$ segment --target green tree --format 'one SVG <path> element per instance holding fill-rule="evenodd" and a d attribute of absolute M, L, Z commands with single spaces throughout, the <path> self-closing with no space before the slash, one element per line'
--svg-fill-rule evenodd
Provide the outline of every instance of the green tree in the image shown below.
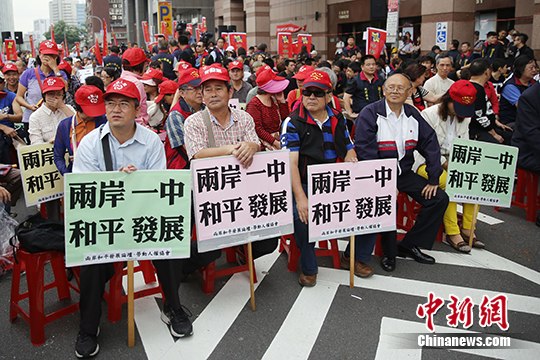
<path fill-rule="evenodd" d="M 67 25 L 64 21 L 60 21 L 54 24 L 54 35 L 56 43 L 62 43 L 64 40 L 64 35 L 65 33 L 69 48 L 73 47 L 76 42 L 80 42 L 85 38 L 87 31 L 84 26 L 77 26 Z M 46 39 L 51 39 L 50 29 L 44 35 Z"/>

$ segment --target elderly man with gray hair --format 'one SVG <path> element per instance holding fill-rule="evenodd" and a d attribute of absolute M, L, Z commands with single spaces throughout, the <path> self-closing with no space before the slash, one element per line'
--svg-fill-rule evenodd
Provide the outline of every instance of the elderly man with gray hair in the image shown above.
<path fill-rule="evenodd" d="M 427 80 L 424 85 L 424 89 L 430 92 L 435 96 L 439 97 L 445 94 L 454 82 L 454 81 L 448 78 L 449 73 L 453 70 L 453 60 L 451 56 L 445 53 L 438 56 L 436 60 L 436 68 L 437 72 L 436 75 Z"/>

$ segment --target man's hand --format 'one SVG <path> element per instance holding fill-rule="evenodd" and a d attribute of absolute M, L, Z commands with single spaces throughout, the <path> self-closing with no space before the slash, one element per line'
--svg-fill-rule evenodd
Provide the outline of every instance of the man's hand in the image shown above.
<path fill-rule="evenodd" d="M 244 168 L 248 168 L 252 164 L 254 154 L 259 150 L 259 146 L 257 144 L 249 142 L 241 142 L 235 146 L 235 148 L 232 153 L 233 156 L 235 156 Z"/>
<path fill-rule="evenodd" d="M 0 186 L 0 202 L 7 203 L 11 201 L 11 196 L 10 192 L 6 189 L 4 187 Z"/>
<path fill-rule="evenodd" d="M 0 124 L 0 131 L 1 131 L 7 136 L 13 138 L 17 136 L 17 132 L 12 128 L 11 127 Z"/>
<path fill-rule="evenodd" d="M 496 121 L 496 125 L 500 128 L 506 131 L 512 131 L 514 130 L 510 127 L 502 123 L 497 120 Z"/>
<path fill-rule="evenodd" d="M 138 169 L 133 165 L 131 163 L 130 165 L 123 167 L 118 170 L 121 172 L 128 173 L 128 174 L 132 173 Z"/>
<path fill-rule="evenodd" d="M 438 187 L 438 185 L 433 185 L 427 184 L 422 191 L 421 194 L 425 199 L 429 200 L 433 197 L 434 197 L 437 191 Z"/>
<path fill-rule="evenodd" d="M 308 223 L 309 219 L 308 204 L 308 200 L 306 196 L 305 195 L 300 199 L 296 199 L 296 203 L 297 209 L 299 215 L 300 221 L 306 224 Z"/>
<path fill-rule="evenodd" d="M 493 136 L 499 143 L 503 143 L 504 142 L 504 138 L 500 135 L 498 134 L 494 134 Z"/>
<path fill-rule="evenodd" d="M 345 157 L 344 160 L 344 162 L 350 162 L 354 163 L 358 162 L 358 159 L 356 154 L 355 151 L 349 151 Z"/>

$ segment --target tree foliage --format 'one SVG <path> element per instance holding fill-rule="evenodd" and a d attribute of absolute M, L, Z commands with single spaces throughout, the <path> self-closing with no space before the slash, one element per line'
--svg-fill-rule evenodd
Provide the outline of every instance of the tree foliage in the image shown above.
<path fill-rule="evenodd" d="M 87 31 L 84 26 L 79 26 L 67 25 L 64 21 L 60 21 L 54 24 L 54 35 L 56 43 L 62 43 L 64 40 L 64 33 L 66 36 L 67 41 L 70 48 L 74 46 L 75 42 L 80 42 L 85 38 Z M 51 39 L 50 28 L 44 35 L 46 39 Z"/>

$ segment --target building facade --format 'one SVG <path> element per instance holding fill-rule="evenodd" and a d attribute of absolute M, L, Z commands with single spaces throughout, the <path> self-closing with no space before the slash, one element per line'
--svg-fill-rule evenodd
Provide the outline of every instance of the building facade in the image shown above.
<path fill-rule="evenodd" d="M 288 0 L 214 0 L 216 26 L 235 25 L 238 31 L 247 31 L 249 45 L 255 45 L 263 42 L 268 44 L 273 52 L 277 51 L 276 36 L 276 26 L 280 24 L 293 23 L 300 26 L 306 26 L 307 32 L 313 35 L 313 43 L 320 55 L 333 58 L 338 40 L 346 41 L 347 37 L 354 36 L 359 46 L 365 46 L 363 35 L 367 27 L 386 28 L 387 8 L 387 0 Z M 436 42 L 436 28 L 438 23 L 446 24 L 447 44 L 453 39 L 472 42 L 474 30 L 479 30 L 481 40 L 489 30 L 508 30 L 513 28 L 529 35 L 528 45 L 535 50 L 536 56 L 540 55 L 540 0 L 401 0 L 399 8 L 399 32 L 410 31 L 414 39 L 420 37 L 422 51 L 427 52 Z"/>
<path fill-rule="evenodd" d="M 33 32 L 34 38 L 36 41 L 40 41 L 45 39 L 44 34 L 49 31 L 50 26 L 50 22 L 49 19 L 38 19 L 33 21 Z"/>
<path fill-rule="evenodd" d="M 52 24 L 54 24 L 60 21 L 64 21 L 68 25 L 77 26 L 79 25 L 78 8 L 79 0 L 53 0 L 49 2 L 49 17 Z"/>
<path fill-rule="evenodd" d="M 14 31 L 14 19 L 13 4 L 13 0 L 2 0 L 0 3 L 0 31 Z"/>

